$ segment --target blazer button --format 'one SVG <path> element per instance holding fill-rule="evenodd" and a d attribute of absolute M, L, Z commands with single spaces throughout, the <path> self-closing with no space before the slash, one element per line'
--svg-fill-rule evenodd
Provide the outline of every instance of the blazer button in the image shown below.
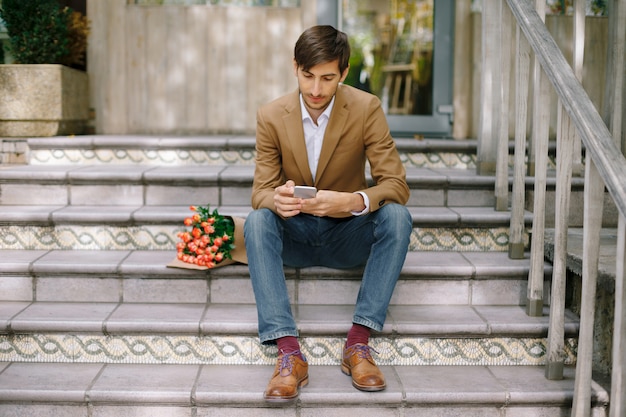
<path fill-rule="evenodd" d="M 382 207 L 385 203 L 385 200 L 380 200 L 378 205 L 380 206 L 378 207 Z"/>

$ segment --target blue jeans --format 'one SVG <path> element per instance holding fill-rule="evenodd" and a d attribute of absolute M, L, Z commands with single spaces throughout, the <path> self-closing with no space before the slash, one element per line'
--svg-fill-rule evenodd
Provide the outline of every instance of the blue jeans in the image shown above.
<path fill-rule="evenodd" d="M 322 266 L 341 269 L 365 267 L 355 308 L 353 322 L 378 331 L 382 330 L 390 300 L 405 260 L 412 228 L 412 219 L 406 207 L 392 203 L 365 215 L 338 219 L 301 214 L 285 220 L 268 209 L 255 210 L 248 215 L 244 228 L 245 242 L 252 284 L 257 306 L 260 342 L 267 344 L 285 336 L 298 336 L 297 327 L 292 314 L 284 273 L 283 265 L 294 267 Z"/>

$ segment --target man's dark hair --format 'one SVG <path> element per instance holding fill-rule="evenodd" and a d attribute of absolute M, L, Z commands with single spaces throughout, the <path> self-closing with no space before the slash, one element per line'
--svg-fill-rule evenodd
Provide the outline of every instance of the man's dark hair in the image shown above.
<path fill-rule="evenodd" d="M 316 65 L 333 61 L 338 59 L 340 73 L 343 73 L 346 68 L 348 68 L 350 55 L 350 47 L 347 35 L 340 31 L 329 25 L 318 25 L 305 30 L 301 35 L 295 45 L 294 52 L 294 58 L 297 65 L 306 71 Z"/>

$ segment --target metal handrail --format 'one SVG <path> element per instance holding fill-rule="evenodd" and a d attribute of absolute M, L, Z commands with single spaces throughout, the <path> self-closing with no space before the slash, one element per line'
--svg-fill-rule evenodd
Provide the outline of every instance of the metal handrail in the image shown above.
<path fill-rule="evenodd" d="M 605 185 L 619 210 L 616 289 L 615 333 L 613 351 L 613 371 L 610 416 L 624 415 L 626 404 L 626 374 L 623 357 L 626 353 L 626 337 L 620 330 L 626 329 L 624 275 L 626 253 L 626 180 L 626 160 L 609 130 L 585 91 L 571 66 L 564 57 L 530 0 L 505 0 L 525 41 L 518 44 L 519 65 L 528 67 L 526 47 L 530 46 L 542 71 L 535 71 L 535 83 L 542 95 L 546 92 L 545 78 L 551 83 L 559 99 L 559 132 L 557 139 L 557 203 L 555 254 L 555 263 L 550 311 L 548 358 L 546 377 L 556 379 L 562 376 L 562 360 L 559 367 L 559 351 L 562 347 L 564 322 L 563 315 L 565 292 L 565 253 L 567 238 L 567 221 L 573 160 L 579 158 L 575 134 L 580 138 L 586 149 L 583 270 L 583 280 L 579 350 L 572 416 L 588 416 L 590 411 L 591 362 L 596 280 L 602 210 L 602 196 Z M 524 125 L 516 136 L 516 164 L 514 178 L 514 198 L 511 211 L 519 213 L 524 197 L 519 198 L 522 171 L 518 165 L 521 159 L 517 145 L 523 150 Z M 539 141 L 537 151 L 543 161 L 547 136 L 542 133 L 545 128 L 545 120 L 539 123 L 533 119 L 533 126 L 539 127 L 531 139 Z M 541 201 L 545 188 L 545 164 L 538 162 L 536 168 L 535 189 Z M 543 263 L 543 253 L 532 250 L 529 292 L 532 284 L 541 289 L 541 283 L 534 282 L 532 265 Z M 533 224 L 533 233 L 543 241 L 544 229 L 544 216 L 538 215 Z M 541 314 L 541 299 L 528 300 L 536 303 L 530 310 Z M 519 255 L 519 242 L 515 241 L 509 253 Z M 519 229 L 518 221 L 512 216 L 511 231 Z M 508 85 L 502 84 L 502 97 L 507 97 Z M 519 98 L 516 103 L 525 101 L 520 97 L 528 91 L 515 91 Z M 518 87 L 527 85 L 523 78 L 518 78 Z M 580 18 L 580 4 L 577 0 L 577 18 Z M 501 27 L 500 31 L 508 31 L 509 27 Z M 539 106 L 546 102 L 540 100 Z M 541 275 L 535 271 L 535 277 Z"/>
<path fill-rule="evenodd" d="M 587 157 L 593 160 L 609 192 L 613 198 L 621 215 L 626 216 L 626 159 L 613 140 L 612 136 L 590 99 L 575 75 L 570 65 L 565 58 L 543 22 L 533 8 L 529 1 L 506 0 L 519 26 L 523 32 L 547 76 L 554 87 L 561 102 L 574 123 L 586 149 Z"/>

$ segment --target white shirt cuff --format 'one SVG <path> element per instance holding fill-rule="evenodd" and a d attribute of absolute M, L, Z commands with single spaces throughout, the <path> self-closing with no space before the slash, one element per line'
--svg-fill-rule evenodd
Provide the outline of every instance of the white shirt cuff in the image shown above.
<path fill-rule="evenodd" d="M 355 192 L 359 194 L 363 197 L 365 208 L 363 211 L 359 212 L 351 212 L 352 215 L 357 216 L 363 215 L 369 213 L 370 205 L 369 199 L 367 195 L 363 192 L 359 192 Z"/>

